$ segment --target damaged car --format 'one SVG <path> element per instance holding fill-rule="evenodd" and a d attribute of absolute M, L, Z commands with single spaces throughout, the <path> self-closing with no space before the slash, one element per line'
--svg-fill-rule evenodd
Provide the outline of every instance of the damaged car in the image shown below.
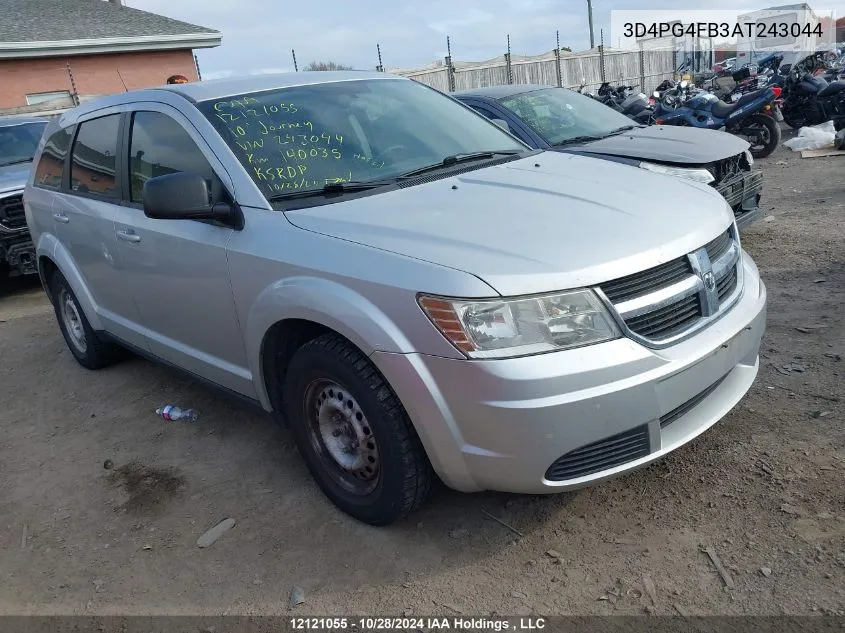
<path fill-rule="evenodd" d="M 48 119 L 16 117 L 0 117 L 0 280 L 11 277 L 37 273 L 33 246 L 26 223 L 23 201 L 23 192 L 29 176 L 33 158 L 47 123 Z"/>
<path fill-rule="evenodd" d="M 712 186 L 724 197 L 732 209 L 739 227 L 747 226 L 759 216 L 763 182 L 762 172 L 753 168 L 754 160 L 749 150 L 749 143 L 728 133 L 687 127 L 639 125 L 617 111 L 589 97 L 567 89 L 542 85 L 503 85 L 464 91 L 452 94 L 455 98 L 496 123 L 533 148 L 579 154 L 629 164 L 647 170 L 684 178 Z"/>

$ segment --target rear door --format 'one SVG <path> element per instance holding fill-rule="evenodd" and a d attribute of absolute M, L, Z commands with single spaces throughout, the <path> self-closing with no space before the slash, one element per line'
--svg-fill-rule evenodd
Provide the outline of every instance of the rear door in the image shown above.
<path fill-rule="evenodd" d="M 193 172 L 204 176 L 209 184 L 212 199 L 232 201 L 231 179 L 192 124 L 176 108 L 160 103 L 135 103 L 126 123 L 123 160 L 127 175 L 123 193 L 127 202 L 117 213 L 115 226 L 120 257 L 125 268 L 128 287 L 137 305 L 149 339 L 150 350 L 159 357 L 193 373 L 242 394 L 255 396 L 229 278 L 226 248 L 233 231 L 231 227 L 209 221 L 151 219 L 143 212 L 142 195 L 144 183 L 153 177 L 180 172 Z"/>
<path fill-rule="evenodd" d="M 57 192 L 52 210 L 57 238 L 68 251 L 94 301 L 101 321 L 108 332 L 141 349 L 147 349 L 146 338 L 141 330 L 139 312 L 127 288 L 126 272 L 120 263 L 114 226 L 115 215 L 121 204 L 121 179 L 117 165 L 118 145 L 123 123 L 122 111 L 118 108 L 109 108 L 88 115 L 77 123 L 73 142 L 61 189 Z"/>

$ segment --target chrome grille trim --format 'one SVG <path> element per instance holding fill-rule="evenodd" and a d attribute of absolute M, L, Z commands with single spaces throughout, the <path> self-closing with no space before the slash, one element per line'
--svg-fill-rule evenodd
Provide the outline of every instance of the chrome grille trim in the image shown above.
<path fill-rule="evenodd" d="M 624 334 L 648 347 L 657 348 L 667 347 L 693 335 L 719 318 L 733 306 L 742 294 L 742 275 L 741 252 L 737 229 L 735 223 L 729 230 L 683 258 L 689 263 L 689 273 L 667 285 L 660 285 L 630 298 L 614 302 L 611 297 L 618 296 L 619 280 L 615 280 L 594 289 L 610 310 Z M 654 268 L 621 278 L 628 284 L 636 284 L 638 279 L 655 279 Z M 604 291 L 607 286 L 611 291 L 610 296 Z M 715 259 L 711 261 L 711 253 Z"/>

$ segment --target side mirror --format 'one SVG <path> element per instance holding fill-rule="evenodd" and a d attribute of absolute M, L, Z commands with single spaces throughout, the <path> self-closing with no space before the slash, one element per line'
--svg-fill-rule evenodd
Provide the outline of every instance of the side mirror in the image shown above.
<path fill-rule="evenodd" d="M 203 177 L 195 173 L 179 172 L 152 178 L 144 183 L 142 197 L 145 215 L 153 219 L 174 220 L 184 219 L 203 220 L 214 220 L 231 224 L 234 218 L 234 210 L 229 204 L 219 202 L 211 205 L 208 184 Z"/>
<path fill-rule="evenodd" d="M 495 119 L 491 119 L 492 123 L 493 123 L 498 126 L 504 130 L 509 132 L 511 131 L 508 122 L 502 119 L 498 118 L 493 118 Z"/>

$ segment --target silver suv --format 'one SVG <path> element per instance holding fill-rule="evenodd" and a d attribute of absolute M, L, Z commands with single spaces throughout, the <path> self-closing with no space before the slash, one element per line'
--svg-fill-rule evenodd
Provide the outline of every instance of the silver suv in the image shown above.
<path fill-rule="evenodd" d="M 91 370 L 109 365 L 124 347 L 173 365 L 258 404 L 289 424 L 309 469 L 327 496 L 344 511 L 370 524 L 388 524 L 421 505 L 436 475 L 453 489 L 548 493 L 575 489 L 645 465 L 689 441 L 719 420 L 742 398 L 756 377 L 767 295 L 754 263 L 742 250 L 730 207 L 708 186 L 597 159 L 532 150 L 472 110 L 419 83 L 381 73 L 299 73 L 186 84 L 122 94 L 74 109 L 48 128 L 25 197 L 26 217 L 36 244 L 39 271 L 67 344 L 79 363 Z"/>

